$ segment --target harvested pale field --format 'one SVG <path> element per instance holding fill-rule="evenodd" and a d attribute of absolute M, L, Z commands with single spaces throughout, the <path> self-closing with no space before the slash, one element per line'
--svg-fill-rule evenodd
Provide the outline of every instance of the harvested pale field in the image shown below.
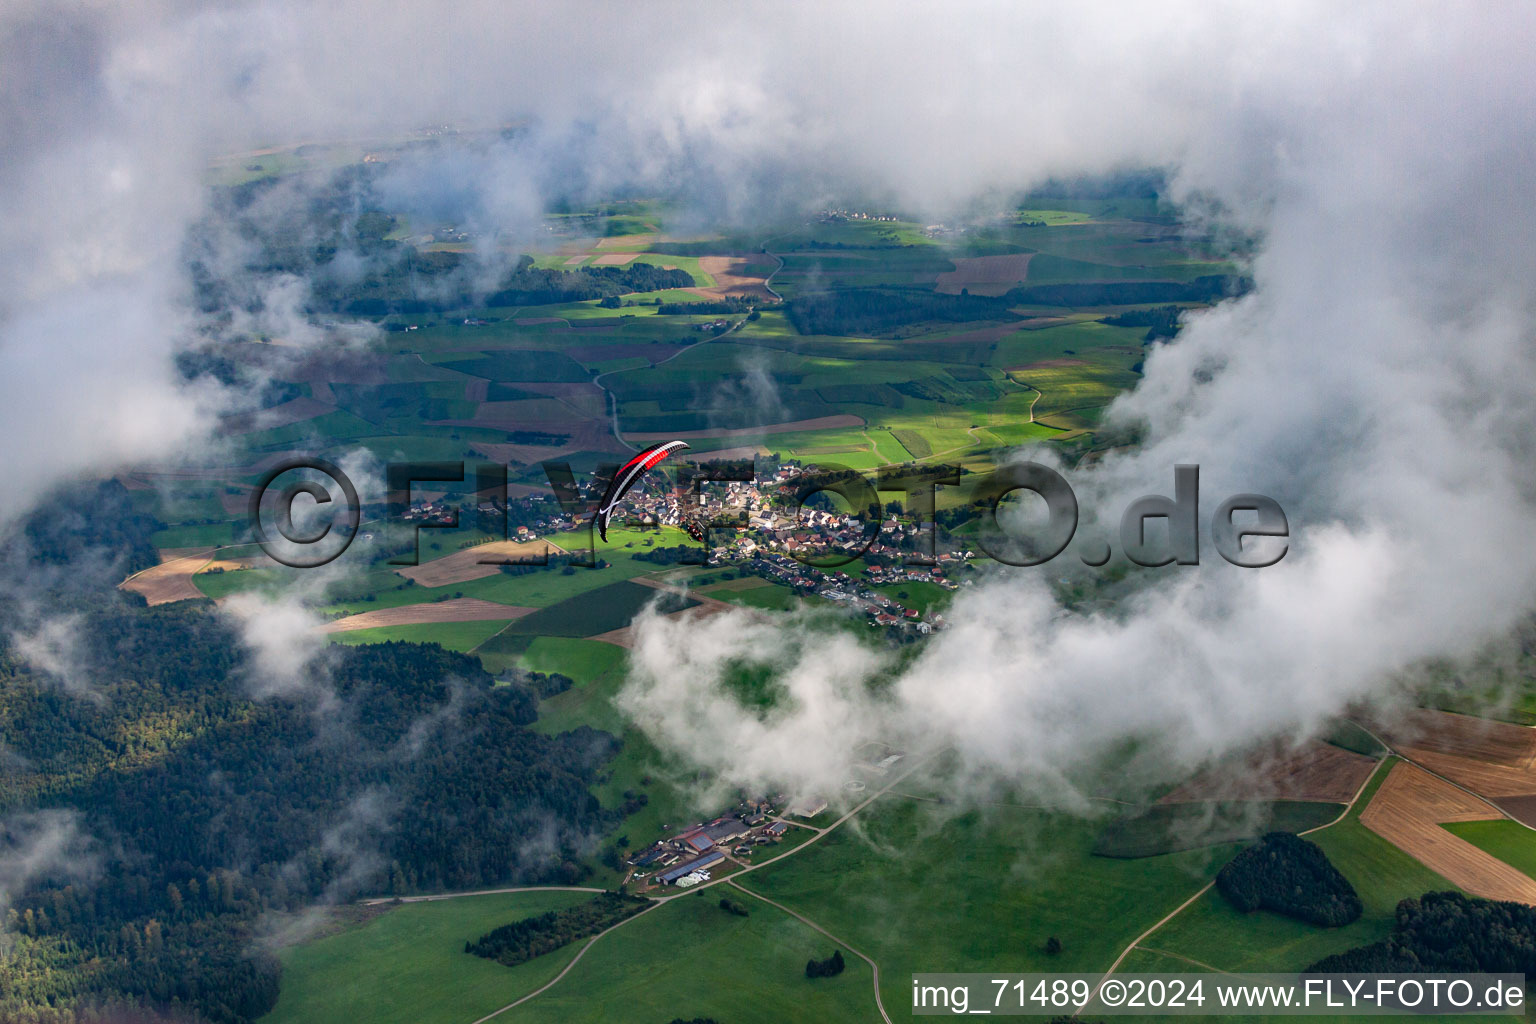
<path fill-rule="evenodd" d="M 465 399 L 474 402 L 483 402 L 487 400 L 490 381 L 484 378 L 470 378 L 465 385 Z"/>
<path fill-rule="evenodd" d="M 1444 712 L 1420 709 L 1386 727 L 1377 727 L 1394 748 L 1413 761 L 1507 808 L 1514 817 L 1528 824 L 1536 823 L 1536 731 L 1525 727 Z"/>
<path fill-rule="evenodd" d="M 551 554 L 564 553 L 562 549 L 545 539 L 530 541 L 501 541 L 472 546 L 417 566 L 397 569 L 397 573 L 425 587 L 439 587 L 494 575 L 499 571 L 497 563 L 484 564 L 481 559 L 522 560 L 529 561 Z"/>
<path fill-rule="evenodd" d="M 752 437 L 771 434 L 865 426 L 865 419 L 849 414 L 834 415 L 751 428 L 689 431 L 662 433 L 638 433 L 625 435 L 631 442 L 646 442 L 660 440 L 735 437 Z"/>
<path fill-rule="evenodd" d="M 1521 765 L 1500 764 L 1474 758 L 1449 754 L 1421 747 L 1402 745 L 1394 748 L 1406 757 L 1447 778 L 1483 796 L 1497 798 L 1536 794 L 1536 774 L 1529 764 Z"/>
<path fill-rule="evenodd" d="M 1375 759 L 1324 743 L 1315 741 L 1293 751 L 1270 750 L 1207 770 L 1163 797 L 1160 803 L 1173 803 L 1218 800 L 1273 800 L 1278 799 L 1348 803 L 1369 777 L 1377 764 Z"/>
<path fill-rule="evenodd" d="M 587 254 L 578 254 L 567 259 L 564 263 L 565 266 L 575 266 L 581 264 L 588 258 Z"/>
<path fill-rule="evenodd" d="M 1536 730 L 1511 724 L 1430 709 L 1416 709 L 1390 722 L 1377 726 L 1376 731 L 1387 739 L 1393 747 L 1407 747 L 1502 765 L 1528 767 L 1536 756 Z"/>
<path fill-rule="evenodd" d="M 643 252 L 650 244 L 664 240 L 662 236 L 656 232 L 619 235 L 605 237 L 598 241 L 596 248 L 602 250 L 627 250 L 632 249 L 636 252 Z"/>
<path fill-rule="evenodd" d="M 694 287 L 686 290 L 709 299 L 736 298 L 753 298 L 770 301 L 776 300 L 776 296 L 766 288 L 766 274 L 760 271 L 764 265 L 739 257 L 705 256 L 699 258 L 699 267 L 715 280 L 714 287 Z"/>
<path fill-rule="evenodd" d="M 320 627 L 322 633 L 331 633 L 390 626 L 456 622 L 513 620 L 535 611 L 532 607 L 513 606 L 472 598 L 459 598 L 436 602 L 432 602 L 371 611 L 333 620 Z"/>
<path fill-rule="evenodd" d="M 622 266 L 631 262 L 641 253 L 607 253 L 597 256 L 592 262 L 592 266 Z"/>
<path fill-rule="evenodd" d="M 192 582 L 192 577 L 209 561 L 215 549 L 207 547 L 194 549 L 170 549 L 161 555 L 171 554 L 175 556 L 132 576 L 118 586 L 123 589 L 142 594 L 151 606 L 204 597 Z"/>
<path fill-rule="evenodd" d="M 991 256 L 954 259 L 956 270 L 939 274 L 936 280 L 936 291 L 946 294 L 960 294 L 963 289 L 974 295 L 998 296 L 1023 283 L 1026 279 L 1028 266 L 1033 254 L 1003 254 Z"/>
<path fill-rule="evenodd" d="M 215 558 L 207 562 L 198 572 L 202 573 L 239 571 L 259 567 L 272 567 L 278 564 L 264 554 L 234 558 Z"/>
<path fill-rule="evenodd" d="M 1360 817 L 1362 824 L 1467 892 L 1477 896 L 1536 905 L 1536 882 L 1511 866 L 1438 826 L 1444 822 L 1488 820 L 1501 817 L 1493 807 L 1410 764 L 1396 764 Z"/>

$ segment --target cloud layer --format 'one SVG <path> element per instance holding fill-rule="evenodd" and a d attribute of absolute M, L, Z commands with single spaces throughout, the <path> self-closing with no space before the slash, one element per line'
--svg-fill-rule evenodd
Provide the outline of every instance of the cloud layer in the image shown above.
<path fill-rule="evenodd" d="M 0 27 L 0 431 L 13 445 L 0 521 L 14 516 L 61 477 L 176 454 L 202 440 L 218 397 L 179 384 L 169 360 L 190 332 L 183 239 L 208 202 L 201 182 L 209 159 L 281 141 L 394 138 L 419 124 L 520 125 L 519 137 L 466 148 L 451 160 L 401 166 L 389 182 L 403 204 L 443 204 L 513 238 L 553 192 L 665 186 L 690 196 L 702 221 L 745 223 L 818 196 L 859 195 L 933 213 L 1055 174 L 1153 164 L 1174 166 L 1178 194 L 1262 235 L 1252 296 L 1203 317 L 1147 362 L 1145 383 L 1115 413 L 1147 425 L 1147 446 L 1074 480 L 1086 504 L 1108 517 L 1135 494 L 1168 489 L 1175 462 L 1199 462 L 1207 496 L 1257 489 L 1281 501 L 1297 530 L 1290 558 L 1272 570 L 1157 571 L 1114 615 L 1064 617 L 1036 574 L 1022 573 L 959 603 L 955 627 L 875 699 L 856 684 L 882 667 L 834 636 L 726 620 L 681 632 L 658 620 L 644 625 L 629 706 L 667 744 L 702 754 L 708 725 L 748 743 L 735 773 L 748 779 L 801 774 L 804 786 L 836 784 L 853 737 L 876 734 L 955 744 L 979 770 L 1050 779 L 1127 737 L 1162 746 L 1177 766 L 1275 729 L 1304 730 L 1417 656 L 1466 651 L 1532 605 L 1531 319 L 1536 103 L 1524 66 L 1536 29 L 1529 7 L 1484 4 L 1457 14 L 1419 5 L 1162 5 L 1154 12 L 1087 3 L 1051 9 L 979 5 L 652 7 L 643 17 L 668 29 L 637 42 L 633 12 L 477 3 L 442 9 L 263 2 L 208 5 L 10 5 Z M 709 681 L 740 657 L 776 661 L 795 707 L 767 722 L 745 713 Z M 285 284 L 271 307 L 296 308 Z"/>

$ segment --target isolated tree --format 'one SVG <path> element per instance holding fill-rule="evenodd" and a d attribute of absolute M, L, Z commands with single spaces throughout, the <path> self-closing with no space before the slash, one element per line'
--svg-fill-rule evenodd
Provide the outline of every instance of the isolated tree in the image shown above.
<path fill-rule="evenodd" d="M 1047 938 L 1045 945 L 1045 952 L 1049 955 L 1056 956 L 1062 951 L 1062 945 L 1060 941 L 1056 936 L 1052 935 Z"/>

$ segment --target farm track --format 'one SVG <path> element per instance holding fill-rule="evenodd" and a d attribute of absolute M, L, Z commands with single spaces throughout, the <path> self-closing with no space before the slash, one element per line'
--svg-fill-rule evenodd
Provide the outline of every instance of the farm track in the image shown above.
<path fill-rule="evenodd" d="M 1207 893 L 1215 884 L 1214 879 L 1202 886 L 1181 904 L 1147 929 L 1126 947 L 1103 974 L 1089 999 L 1075 1008 L 1073 1016 L 1079 1016 L 1105 982 L 1119 967 L 1128 955 L 1159 930 Z M 1375 776 L 1374 772 L 1364 780 L 1337 817 L 1328 823 L 1303 831 L 1298 835 L 1307 835 L 1333 827 L 1346 819 Z M 1381 767 L 1378 761 L 1377 771 Z"/>
<path fill-rule="evenodd" d="M 476 1020 L 471 1024 L 482 1024 L 536 997 L 556 985 L 596 943 L 609 933 L 667 903 L 693 894 L 713 886 L 729 883 L 749 895 L 772 902 L 736 884 L 741 877 L 795 855 L 811 847 L 881 797 L 892 791 L 935 755 L 913 762 L 909 768 L 800 845 L 772 859 L 744 867 L 738 872 L 702 883 L 682 893 L 654 898 L 651 906 L 592 937 L 558 975 L 539 988 Z M 834 941 L 869 962 L 876 976 L 876 1003 L 883 1020 L 891 1024 L 878 992 L 878 964 L 834 937 Z M 773 904 L 831 938 L 830 933 L 787 908 Z M 438 898 L 451 898 L 449 893 Z"/>
<path fill-rule="evenodd" d="M 200 599 L 204 597 L 193 582 L 193 577 L 214 559 L 216 547 L 198 548 L 188 554 L 167 560 L 131 575 L 118 585 L 120 589 L 132 591 L 141 594 L 151 606 L 186 600 Z"/>
<path fill-rule="evenodd" d="M 1446 822 L 1500 820 L 1504 814 L 1490 803 L 1456 787 L 1408 762 L 1397 763 L 1360 819 L 1361 824 L 1472 895 L 1536 905 L 1536 880 L 1439 826 Z"/>

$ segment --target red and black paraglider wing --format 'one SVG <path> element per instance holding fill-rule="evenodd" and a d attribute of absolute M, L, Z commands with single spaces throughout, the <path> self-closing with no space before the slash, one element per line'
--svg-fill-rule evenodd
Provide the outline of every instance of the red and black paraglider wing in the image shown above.
<path fill-rule="evenodd" d="M 606 543 L 606 532 L 612 515 L 618 504 L 649 470 L 675 451 L 688 448 L 685 442 L 675 440 L 649 447 L 636 454 L 618 469 L 608 487 L 596 513 L 596 520 L 601 538 Z"/>

